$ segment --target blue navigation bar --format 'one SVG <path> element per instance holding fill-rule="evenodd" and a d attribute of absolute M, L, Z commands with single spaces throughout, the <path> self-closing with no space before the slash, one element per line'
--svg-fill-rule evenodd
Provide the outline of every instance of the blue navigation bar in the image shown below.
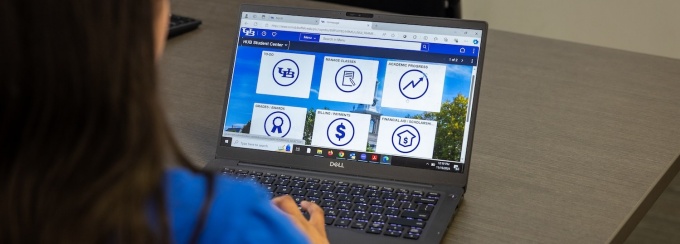
<path fill-rule="evenodd" d="M 300 42 L 321 43 L 321 34 L 284 31 L 251 28 L 243 27 L 240 32 L 240 37 L 245 38 L 255 38 L 259 39 L 296 42 Z M 435 54 L 444 54 L 460 56 L 477 57 L 479 54 L 479 47 L 473 46 L 455 45 L 435 43 L 420 42 L 420 51 Z M 366 39 L 368 41 L 379 41 L 383 40 L 388 41 L 400 41 L 398 40 L 384 39 L 349 36 L 323 35 L 324 36 L 358 38 Z M 337 45 L 349 45 L 362 46 L 355 44 L 343 44 L 333 43 Z M 388 46 L 383 49 L 399 49 Z"/>

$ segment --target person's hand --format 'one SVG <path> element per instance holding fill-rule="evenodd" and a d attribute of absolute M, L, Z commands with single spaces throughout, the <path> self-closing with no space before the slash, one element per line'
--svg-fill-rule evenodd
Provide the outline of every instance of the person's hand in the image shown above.
<path fill-rule="evenodd" d="M 328 244 L 329 242 L 326 235 L 324 214 L 323 209 L 314 203 L 306 201 L 302 201 L 301 204 L 302 209 L 308 212 L 310 216 L 308 221 L 302 214 L 294 200 L 289 195 L 285 195 L 272 199 L 272 203 L 288 215 L 294 224 L 305 234 L 306 234 L 310 241 L 315 244 Z"/>

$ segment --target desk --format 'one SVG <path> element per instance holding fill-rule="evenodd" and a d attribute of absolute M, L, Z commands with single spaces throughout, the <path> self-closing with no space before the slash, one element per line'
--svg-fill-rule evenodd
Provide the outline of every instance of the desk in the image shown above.
<path fill-rule="evenodd" d="M 680 152 L 680 60 L 671 59 L 492 30 L 489 35 L 467 195 L 445 238 L 444 243 L 558 242 L 599 243 L 609 241 L 620 242 L 626 237 L 680 168 L 680 162 L 673 162 Z M 223 99 L 236 27 L 238 1 L 218 0 L 173 0 L 173 12 L 202 19 L 204 24 L 197 30 L 170 40 L 161 67 L 163 81 L 160 88 L 167 106 L 169 118 L 183 148 L 198 165 L 205 165 L 214 155 L 221 119 Z M 294 0 L 270 0 L 257 2 L 314 8 L 349 9 L 326 3 Z"/>

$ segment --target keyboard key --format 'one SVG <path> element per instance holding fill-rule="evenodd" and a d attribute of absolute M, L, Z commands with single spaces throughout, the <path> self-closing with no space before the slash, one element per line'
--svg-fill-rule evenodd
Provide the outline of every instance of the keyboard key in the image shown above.
<path fill-rule="evenodd" d="M 293 176 L 293 180 L 300 181 L 305 181 L 306 179 L 306 177 L 295 176 L 294 178 Z"/>
<path fill-rule="evenodd" d="M 281 174 L 280 176 L 279 174 L 279 179 L 289 179 L 292 177 L 289 175 Z"/>
<path fill-rule="evenodd" d="M 274 184 L 276 185 L 287 186 L 289 183 L 290 185 L 290 180 L 283 179 L 279 179 L 277 180 L 276 180 Z"/>
<path fill-rule="evenodd" d="M 370 219 L 371 215 L 367 213 L 357 213 L 355 217 L 355 220 L 362 221 L 368 221 Z"/>
<path fill-rule="evenodd" d="M 238 169 L 237 172 L 239 174 L 248 174 L 249 172 L 248 170 L 240 169 Z"/>
<path fill-rule="evenodd" d="M 384 226 L 384 223 L 378 222 L 373 222 L 368 226 L 371 228 L 381 229 L 381 231 Z"/>
<path fill-rule="evenodd" d="M 408 211 L 403 211 L 401 215 L 401 217 L 410 218 L 427 220 L 430 216 L 430 212 L 426 212 Z"/>
<path fill-rule="evenodd" d="M 298 196 L 293 196 L 293 200 L 298 204 L 302 203 L 300 202 L 304 200 L 304 197 Z"/>
<path fill-rule="evenodd" d="M 373 185 L 369 185 L 365 188 L 372 190 L 379 190 L 380 187 Z"/>
<path fill-rule="evenodd" d="M 369 208 L 369 206 L 368 205 L 364 205 L 356 204 L 358 205 L 354 205 L 354 209 L 353 210 L 357 212 L 367 212 Z"/>
<path fill-rule="evenodd" d="M 338 217 L 340 218 L 351 219 L 354 217 L 355 213 L 352 211 L 341 211 Z"/>
<path fill-rule="evenodd" d="M 367 226 L 367 222 L 357 221 L 356 221 L 352 223 L 351 228 L 356 229 L 362 229 L 362 230 Z"/>
<path fill-rule="evenodd" d="M 368 202 L 368 198 L 362 196 L 358 196 L 354 198 L 353 203 L 358 204 L 367 204 Z"/>
<path fill-rule="evenodd" d="M 387 227 L 386 230 L 391 230 L 401 232 L 404 230 L 404 227 L 395 225 L 391 225 Z"/>
<path fill-rule="evenodd" d="M 388 236 L 399 237 L 400 237 L 402 232 L 399 231 L 387 230 L 384 235 Z"/>
<path fill-rule="evenodd" d="M 419 238 L 420 234 L 417 234 L 408 232 L 408 234 L 407 232 L 404 236 L 404 238 L 416 240 Z"/>
<path fill-rule="evenodd" d="M 306 201 L 317 204 L 320 204 L 321 200 L 317 198 L 307 198 Z"/>
<path fill-rule="evenodd" d="M 400 202 L 395 201 L 391 200 L 387 200 L 387 202 L 386 200 L 384 206 L 388 208 L 398 208 L 400 207 L 402 203 Z"/>
<path fill-rule="evenodd" d="M 369 201 L 369 205 L 376 206 L 381 206 L 385 205 L 385 200 L 379 199 L 372 199 Z"/>
<path fill-rule="evenodd" d="M 346 219 L 339 219 L 335 221 L 335 226 L 345 227 L 349 226 L 350 222 L 350 220 Z"/>
<path fill-rule="evenodd" d="M 400 212 L 400 210 L 399 209 L 389 208 L 385 211 L 385 213 L 384 214 L 388 216 L 399 216 Z"/>
<path fill-rule="evenodd" d="M 305 196 L 307 193 L 307 191 L 303 189 L 293 189 L 290 194 L 293 195 L 301 196 Z"/>
<path fill-rule="evenodd" d="M 321 184 L 315 183 L 307 183 L 304 188 L 309 189 L 319 189 L 320 185 Z"/>
<path fill-rule="evenodd" d="M 378 207 L 374 206 L 369 208 L 368 212 L 374 214 L 382 214 L 384 210 L 384 208 L 382 207 Z"/>
<path fill-rule="evenodd" d="M 323 207 L 325 207 L 334 208 L 336 204 L 336 202 L 331 200 L 330 201 L 326 200 L 327 201 L 322 201 L 320 206 Z"/>
<path fill-rule="evenodd" d="M 329 209 L 331 210 L 325 210 L 324 212 L 325 216 L 336 216 L 338 215 L 338 211 L 334 209 Z"/>
<path fill-rule="evenodd" d="M 340 202 L 350 202 L 352 201 L 352 197 L 348 195 L 344 194 L 340 194 L 342 195 L 338 195 L 338 198 L 336 200 Z"/>
<path fill-rule="evenodd" d="M 338 196 L 336 193 L 324 193 L 322 196 L 323 199 L 336 200 Z"/>
<path fill-rule="evenodd" d="M 370 198 L 378 198 L 380 197 L 382 193 L 378 191 L 372 190 L 367 190 L 366 194 L 364 195 Z"/>
<path fill-rule="evenodd" d="M 352 204 L 350 203 L 342 202 L 337 205 L 337 209 L 344 210 L 348 210 L 352 208 Z"/>
<path fill-rule="evenodd" d="M 407 195 L 402 195 L 404 194 L 400 195 L 399 196 L 397 199 L 402 202 L 412 202 L 414 198 L 413 196 Z"/>
<path fill-rule="evenodd" d="M 269 185 L 269 184 L 273 184 L 276 180 L 275 178 L 269 177 L 264 177 L 261 181 L 261 183 Z"/>
<path fill-rule="evenodd" d="M 335 185 L 339 186 L 343 186 L 344 187 L 349 186 L 349 183 L 347 182 L 340 181 Z"/>
<path fill-rule="evenodd" d="M 273 173 L 265 173 L 264 176 L 269 177 L 274 177 L 274 178 L 278 176 L 277 174 Z"/>
<path fill-rule="evenodd" d="M 357 188 L 356 189 L 352 189 L 350 193 L 351 195 L 358 196 L 363 196 L 366 192 L 366 190 L 361 189 Z"/>
<path fill-rule="evenodd" d="M 335 193 L 344 194 L 348 194 L 350 192 L 350 188 L 346 187 L 338 187 L 335 189 Z"/>
<path fill-rule="evenodd" d="M 381 198 L 385 199 L 392 200 L 396 199 L 397 195 L 397 194 L 389 192 L 386 192 L 382 194 Z"/>
<path fill-rule="evenodd" d="M 263 173 L 258 171 L 254 171 L 250 174 L 253 174 L 257 176 L 262 176 L 263 174 Z"/>
<path fill-rule="evenodd" d="M 430 192 L 425 195 L 429 198 L 435 198 L 435 199 L 440 197 L 440 194 L 435 192 Z"/>
<path fill-rule="evenodd" d="M 399 194 L 407 194 L 410 192 L 406 189 L 400 188 L 401 189 L 397 189 L 396 192 Z"/>
<path fill-rule="evenodd" d="M 336 182 L 332 180 L 323 180 L 322 183 L 323 184 L 325 185 L 328 184 L 332 185 Z"/>
<path fill-rule="evenodd" d="M 352 188 L 364 188 L 364 185 L 363 184 L 353 183 L 349 186 Z"/>
<path fill-rule="evenodd" d="M 330 216 L 326 216 L 325 219 L 325 223 L 326 225 L 330 225 L 334 222 L 335 218 L 336 217 Z"/>
<path fill-rule="evenodd" d="M 409 219 L 401 218 L 389 218 L 388 222 L 386 223 L 391 224 L 405 226 L 412 227 L 416 227 L 421 228 L 425 227 L 425 224 L 426 222 L 418 220 Z"/>
<path fill-rule="evenodd" d="M 382 187 L 381 190 L 383 192 L 393 192 L 394 190 L 394 188 L 390 187 Z"/>
<path fill-rule="evenodd" d="M 417 208 L 417 204 L 409 202 L 405 202 L 401 204 L 401 209 L 408 210 L 415 210 Z"/>
<path fill-rule="evenodd" d="M 320 198 L 322 195 L 323 194 L 319 191 L 311 190 L 309 190 L 307 194 L 307 197 L 316 198 Z"/>
<path fill-rule="evenodd" d="M 289 194 L 291 192 L 291 188 L 285 186 L 281 186 L 276 188 L 275 193 L 280 194 Z"/>
<path fill-rule="evenodd" d="M 320 183 L 320 179 L 314 178 L 309 178 L 308 177 L 307 182 Z"/>
<path fill-rule="evenodd" d="M 372 215 L 371 222 L 372 220 L 375 224 L 375 222 L 384 223 L 388 221 L 388 217 L 383 215 Z"/>
<path fill-rule="evenodd" d="M 422 230 L 417 228 L 410 228 L 411 229 L 407 232 L 411 233 L 420 234 L 422 233 Z"/>
<path fill-rule="evenodd" d="M 377 228 L 369 227 L 366 232 L 368 233 L 375 234 L 381 234 L 382 230 L 381 228 Z"/>
<path fill-rule="evenodd" d="M 437 202 L 437 200 L 435 199 L 425 198 L 419 197 L 415 197 L 417 198 L 414 198 L 413 202 L 418 203 L 432 204 L 436 204 Z"/>
<path fill-rule="evenodd" d="M 434 208 L 434 205 L 421 204 L 418 209 L 418 211 L 425 212 L 432 212 Z"/>
<path fill-rule="evenodd" d="M 335 190 L 335 187 L 331 185 L 322 185 L 319 190 L 325 192 L 331 192 Z"/>
<path fill-rule="evenodd" d="M 302 188 L 305 184 L 304 182 L 298 181 L 293 181 L 291 185 L 290 183 L 290 187 L 298 188 Z"/>

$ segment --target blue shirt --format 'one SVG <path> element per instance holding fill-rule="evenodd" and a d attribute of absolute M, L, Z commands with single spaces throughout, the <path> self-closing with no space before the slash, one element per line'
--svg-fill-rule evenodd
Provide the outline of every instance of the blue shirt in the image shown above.
<path fill-rule="evenodd" d="M 214 197 L 201 232 L 199 243 L 308 243 L 308 241 L 286 216 L 271 203 L 265 191 L 252 183 L 240 182 L 220 176 L 216 176 L 214 182 Z M 188 243 L 197 224 L 199 212 L 206 197 L 206 178 L 202 176 L 183 169 L 171 169 L 166 171 L 165 184 L 167 195 L 167 208 L 169 212 L 169 226 L 174 243 Z"/>

